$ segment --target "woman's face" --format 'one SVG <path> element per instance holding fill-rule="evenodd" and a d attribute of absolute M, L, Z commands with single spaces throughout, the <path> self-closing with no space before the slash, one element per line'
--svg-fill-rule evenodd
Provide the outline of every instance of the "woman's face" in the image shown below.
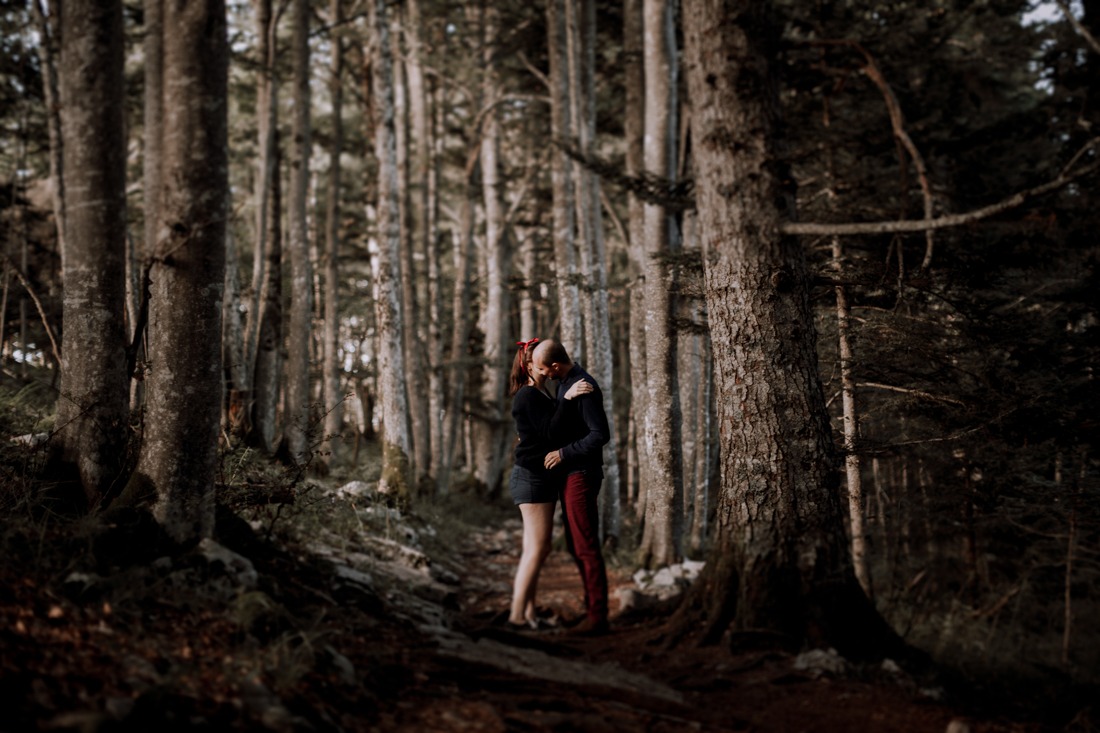
<path fill-rule="evenodd" d="M 545 381 L 546 377 L 534 368 L 532 360 L 528 358 L 526 365 L 529 381 L 535 386 L 541 388 Z"/>

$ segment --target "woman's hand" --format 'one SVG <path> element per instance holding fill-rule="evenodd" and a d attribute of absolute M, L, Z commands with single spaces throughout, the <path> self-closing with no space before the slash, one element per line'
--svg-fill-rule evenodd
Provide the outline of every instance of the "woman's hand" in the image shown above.
<path fill-rule="evenodd" d="M 583 379 L 580 379 L 571 386 L 564 396 L 565 400 L 571 400 L 579 396 L 593 392 L 594 388 L 592 384 Z"/>
<path fill-rule="evenodd" d="M 561 463 L 562 459 L 560 451 L 554 451 L 545 455 L 544 463 L 544 467 L 548 470 L 552 469 Z"/>

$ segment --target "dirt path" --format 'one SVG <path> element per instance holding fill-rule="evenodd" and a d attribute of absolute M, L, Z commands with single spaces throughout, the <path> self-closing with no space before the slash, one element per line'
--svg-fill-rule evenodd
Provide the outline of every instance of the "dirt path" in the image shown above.
<path fill-rule="evenodd" d="M 796 667 L 793 656 L 769 650 L 733 655 L 724 647 L 662 649 L 664 616 L 631 614 L 630 620 L 620 615 L 617 589 L 633 585 L 625 571 L 609 568 L 613 631 L 608 637 L 576 638 L 563 627 L 535 633 L 512 633 L 491 622 L 506 609 L 522 531 L 518 520 L 472 535 L 461 551 L 462 583 L 452 631 L 440 636 L 436 647 L 408 660 L 418 668 L 422 684 L 385 723 L 386 730 L 467 731 L 686 731 L 879 731 L 983 733 L 1037 731 L 1019 724 L 970 720 L 921 692 L 903 675 L 881 670 L 850 670 L 828 674 Z M 539 605 L 567 619 L 581 614 L 582 593 L 576 567 L 564 550 L 554 549 L 540 579 Z"/>

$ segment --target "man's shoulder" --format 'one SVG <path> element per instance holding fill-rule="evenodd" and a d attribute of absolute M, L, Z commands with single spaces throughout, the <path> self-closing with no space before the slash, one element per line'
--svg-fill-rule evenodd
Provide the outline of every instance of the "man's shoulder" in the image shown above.
<path fill-rule="evenodd" d="M 600 388 L 598 381 L 590 374 L 579 365 L 574 364 L 573 368 L 567 377 L 567 381 L 570 383 L 583 379 L 591 384 L 598 389 Z"/>

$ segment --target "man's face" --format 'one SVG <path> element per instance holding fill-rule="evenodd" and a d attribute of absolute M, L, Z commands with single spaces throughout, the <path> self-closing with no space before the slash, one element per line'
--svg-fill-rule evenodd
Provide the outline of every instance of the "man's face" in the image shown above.
<path fill-rule="evenodd" d="M 537 355 L 533 361 L 534 369 L 545 378 L 549 378 L 558 379 L 561 371 L 561 365 L 555 362 L 548 364 L 544 363 Z"/>

